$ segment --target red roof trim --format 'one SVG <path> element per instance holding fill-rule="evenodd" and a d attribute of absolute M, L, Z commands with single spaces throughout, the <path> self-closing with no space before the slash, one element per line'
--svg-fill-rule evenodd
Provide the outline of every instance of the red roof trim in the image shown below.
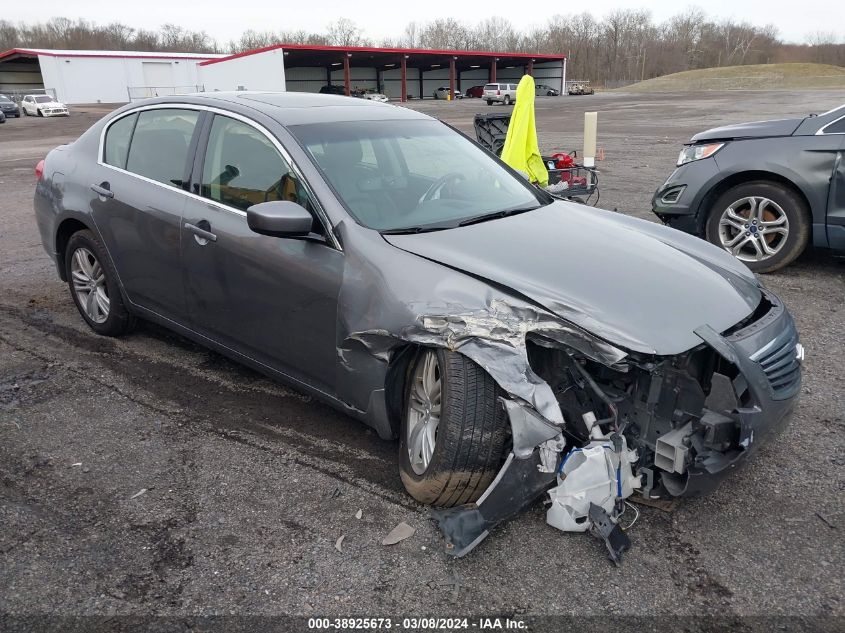
<path fill-rule="evenodd" d="M 435 55 L 440 56 L 447 55 L 461 57 L 499 57 L 532 59 L 536 61 L 562 61 L 567 56 L 543 54 L 453 50 L 384 48 L 372 47 L 360 47 L 328 46 L 297 44 L 277 44 L 238 53 L 224 57 L 201 62 L 200 66 L 204 66 L 280 49 L 323 51 L 404 54 L 409 55 Z"/>
<path fill-rule="evenodd" d="M 199 61 L 204 60 L 211 60 L 216 59 L 213 57 L 199 56 L 186 56 L 183 54 L 177 53 L 161 55 L 139 55 L 111 54 L 75 52 L 71 53 L 58 53 L 50 51 L 42 51 L 31 49 L 25 49 L 15 48 L 0 53 L 0 60 L 13 55 L 17 54 L 35 57 L 39 56 L 60 57 L 87 58 L 128 59 L 174 59 Z"/>

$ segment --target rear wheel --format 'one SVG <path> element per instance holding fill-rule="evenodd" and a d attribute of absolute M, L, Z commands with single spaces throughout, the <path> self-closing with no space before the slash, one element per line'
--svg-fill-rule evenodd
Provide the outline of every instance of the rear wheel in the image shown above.
<path fill-rule="evenodd" d="M 507 416 L 497 397 L 503 394 L 491 377 L 478 365 L 459 353 L 426 348 L 421 350 L 410 366 L 406 386 L 400 443 L 400 476 L 407 491 L 420 502 L 445 507 L 476 501 L 492 481 L 500 467 L 508 434 Z"/>
<path fill-rule="evenodd" d="M 509 95 L 505 95 L 504 99 L 503 100 L 504 105 L 508 106 L 511 102 L 511 97 L 510 99 Z"/>
<path fill-rule="evenodd" d="M 65 270 L 71 295 L 80 313 L 91 329 L 99 334 L 107 336 L 118 336 L 129 331 L 134 324 L 134 320 L 124 305 L 117 281 L 117 275 L 103 246 L 91 231 L 84 230 L 71 235 L 65 251 Z"/>
<path fill-rule="evenodd" d="M 712 243 L 723 248 L 745 263 L 754 272 L 769 272 L 782 268 L 796 259 L 807 246 L 811 231 L 809 210 L 803 199 L 791 189 L 780 184 L 766 181 L 754 181 L 733 187 L 720 196 L 711 208 L 706 225 L 706 238 Z"/>
<path fill-rule="evenodd" d="M 489 99 L 486 101 L 488 106 L 492 106 L 494 101 Z"/>

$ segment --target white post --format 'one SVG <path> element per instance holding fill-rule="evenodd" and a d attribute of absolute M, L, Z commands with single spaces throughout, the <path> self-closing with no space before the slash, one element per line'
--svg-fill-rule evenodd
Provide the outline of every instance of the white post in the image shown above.
<path fill-rule="evenodd" d="M 560 93 L 562 97 L 565 93 L 566 83 L 567 59 L 566 57 L 565 57 L 563 61 L 562 72 L 561 85 L 561 89 Z"/>
<path fill-rule="evenodd" d="M 586 167 L 595 167 L 595 162 L 597 139 L 597 112 L 585 112 L 584 135 L 583 164 Z"/>

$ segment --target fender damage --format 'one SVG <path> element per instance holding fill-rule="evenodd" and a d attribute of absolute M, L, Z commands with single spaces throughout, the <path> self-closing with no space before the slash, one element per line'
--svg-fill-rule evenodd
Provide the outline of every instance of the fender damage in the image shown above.
<path fill-rule="evenodd" d="M 729 327 L 696 323 L 686 336 L 695 343 L 676 354 L 642 346 L 644 329 L 633 332 L 604 326 L 599 337 L 586 328 L 605 313 L 590 314 L 583 303 L 567 302 L 556 296 L 553 311 L 531 297 L 515 284 L 498 285 L 475 270 L 456 278 L 457 266 L 443 265 L 424 254 L 413 261 L 415 275 L 388 267 L 373 269 L 373 278 L 359 274 L 340 301 L 338 351 L 343 371 L 354 377 L 362 354 L 387 366 L 396 352 L 409 344 L 444 348 L 464 354 L 486 370 L 508 396 L 501 401 L 510 419 L 512 446 L 493 482 L 475 503 L 433 512 L 446 539 L 447 552 L 460 557 L 471 551 L 501 522 L 511 519 L 549 491 L 553 502 L 546 521 L 564 531 L 591 531 L 603 540 L 614 563 L 631 544 L 618 525 L 625 499 L 634 494 L 656 499 L 708 493 L 789 416 L 800 389 L 801 348 L 792 318 L 777 299 L 734 271 L 722 271 L 723 279 L 750 308 Z M 686 255 L 715 275 L 719 264 Z M 434 295 L 441 303 L 419 302 L 417 297 Z M 390 297 L 379 296 L 378 288 L 391 287 Z M 392 284 L 391 274 L 403 275 L 403 283 Z M 378 248 L 368 258 L 376 265 Z"/>

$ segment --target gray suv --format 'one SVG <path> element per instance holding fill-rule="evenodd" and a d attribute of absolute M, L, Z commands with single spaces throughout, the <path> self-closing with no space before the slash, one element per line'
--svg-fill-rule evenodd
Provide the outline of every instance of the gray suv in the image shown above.
<path fill-rule="evenodd" d="M 731 253 L 756 272 L 770 272 L 788 265 L 809 245 L 845 251 L 845 109 L 844 105 L 823 114 L 791 119 L 754 122 L 716 128 L 695 135 L 680 153 L 676 169 L 653 195 L 653 212 L 669 226 L 700 236 Z"/>
<path fill-rule="evenodd" d="M 484 86 L 482 98 L 486 100 L 488 105 L 495 103 L 502 103 L 505 105 L 509 105 L 515 102 L 516 98 L 516 84 L 504 83 L 489 83 Z"/>

